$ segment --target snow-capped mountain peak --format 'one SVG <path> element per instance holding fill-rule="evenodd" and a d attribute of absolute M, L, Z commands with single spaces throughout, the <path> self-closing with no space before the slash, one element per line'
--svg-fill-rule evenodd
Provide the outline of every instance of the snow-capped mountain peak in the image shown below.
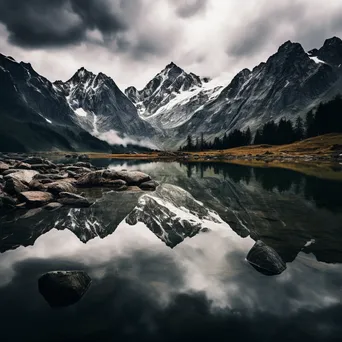
<path fill-rule="evenodd" d="M 66 82 L 56 81 L 54 85 L 66 98 L 69 105 L 75 114 L 74 119 L 79 125 L 94 135 L 101 137 L 104 133 L 107 138 L 111 136 L 110 141 L 120 144 L 124 143 L 124 139 L 129 137 L 130 141 L 139 141 L 143 137 L 149 136 L 153 130 L 150 125 L 140 118 L 135 107 L 132 103 L 121 91 L 115 83 L 113 79 L 103 73 L 94 74 L 82 67 Z"/>
<path fill-rule="evenodd" d="M 167 129 L 171 129 L 180 125 L 189 120 L 196 110 L 207 102 L 212 100 L 218 96 L 223 87 L 213 83 L 211 79 L 207 77 L 202 78 L 191 72 L 188 73 L 171 61 L 161 72 L 160 72 L 140 91 L 134 87 L 130 87 L 125 90 L 127 96 L 136 106 L 141 117 L 149 122 L 157 128 Z"/>

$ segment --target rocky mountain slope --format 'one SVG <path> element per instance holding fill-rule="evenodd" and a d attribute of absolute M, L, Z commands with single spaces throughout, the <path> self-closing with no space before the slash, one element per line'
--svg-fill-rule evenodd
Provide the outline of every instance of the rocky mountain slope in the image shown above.
<path fill-rule="evenodd" d="M 140 118 L 135 107 L 132 103 L 120 90 L 112 79 L 102 73 L 96 75 L 81 67 L 67 82 L 58 81 L 54 82 L 54 86 L 59 94 L 67 99 L 68 103 L 75 114 L 77 124 L 96 136 L 100 136 L 114 130 L 112 137 L 113 143 L 116 143 L 115 137 L 120 144 L 124 138 L 129 139 L 129 142 L 138 141 L 154 134 L 154 130 L 150 124 Z M 111 137 L 109 134 L 109 141 Z"/>
<path fill-rule="evenodd" d="M 322 101 L 330 99 L 342 91 L 342 40 L 334 37 L 325 41 L 322 48 L 313 50 L 307 53 L 300 44 L 287 41 L 267 61 L 260 64 L 252 70 L 245 69 L 238 73 L 226 87 L 207 88 L 198 76 L 192 78 L 192 74 L 188 74 L 172 63 L 153 79 L 147 85 L 143 90 L 139 91 L 132 87 L 126 89 L 126 94 L 136 105 L 141 116 L 154 126 L 162 129 L 167 139 L 163 142 L 165 147 L 169 148 L 179 146 L 188 133 L 198 137 L 203 131 L 209 139 L 236 128 L 241 129 L 249 127 L 254 131 L 263 124 L 271 120 L 278 120 L 283 117 L 294 120 L 299 115 L 303 116 L 312 108 Z"/>
<path fill-rule="evenodd" d="M 215 99 L 224 87 L 213 82 L 208 78 L 202 78 L 192 73 L 188 73 L 172 62 L 159 73 L 140 91 L 134 87 L 130 87 L 125 90 L 126 95 L 136 106 L 139 112 L 140 116 L 149 122 L 155 127 L 162 131 L 167 130 L 171 130 L 184 123 L 190 120 L 194 113 L 198 110 L 205 104 Z"/>
<path fill-rule="evenodd" d="M 69 106 L 64 96 L 57 92 L 52 83 L 34 71 L 31 65 L 23 62 L 18 63 L 12 58 L 0 54 L 0 82 L 1 86 L 0 97 L 0 151 L 22 151 L 63 150 L 78 150 L 110 151 L 110 145 L 96 138 L 80 127 L 76 125 L 73 118 L 75 115 Z"/>
<path fill-rule="evenodd" d="M 113 145 L 122 145 L 133 144 L 170 149 L 175 149 L 184 143 L 188 134 L 198 137 L 204 132 L 206 140 L 210 140 L 234 129 L 243 129 L 250 127 L 253 133 L 258 127 L 271 120 L 277 121 L 284 117 L 294 121 L 298 115 L 304 116 L 312 108 L 322 101 L 328 100 L 342 92 L 342 41 L 337 36 L 326 40 L 321 48 L 306 52 L 300 44 L 289 41 L 280 46 L 277 52 L 268 59 L 251 70 L 245 69 L 239 72 L 231 81 L 221 84 L 207 78 L 202 78 L 192 73 L 188 73 L 174 63 L 170 63 L 141 90 L 131 87 L 122 92 L 111 78 L 100 72 L 97 76 L 81 67 L 67 82 L 57 81 L 52 83 L 34 71 L 30 64 L 16 62 L 12 58 L 0 55 L 0 82 L 3 89 L 0 94 L 0 112 L 2 125 L 0 129 L 0 150 L 10 150 L 15 151 L 57 149 L 70 150 L 108 150 L 109 146 L 101 141 L 106 141 Z"/>

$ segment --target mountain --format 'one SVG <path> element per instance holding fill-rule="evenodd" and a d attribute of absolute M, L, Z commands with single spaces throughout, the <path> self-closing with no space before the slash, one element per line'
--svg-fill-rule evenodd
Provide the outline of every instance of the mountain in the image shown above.
<path fill-rule="evenodd" d="M 182 144 L 188 134 L 199 137 L 203 131 L 207 139 L 212 139 L 234 129 L 243 129 L 250 127 L 253 132 L 265 123 L 271 120 L 277 121 L 284 117 L 294 121 L 298 115 L 303 117 L 312 108 L 322 101 L 328 100 L 342 91 L 342 40 L 334 37 L 325 41 L 323 47 L 311 51 L 307 53 L 300 44 L 288 41 L 279 47 L 278 51 L 265 62 L 261 63 L 252 70 L 244 69 L 237 74 L 226 87 L 219 87 L 215 88 L 208 86 L 211 82 L 204 84 L 198 76 L 194 77 L 194 81 L 186 83 L 187 87 L 183 86 L 183 80 L 190 80 L 192 74 L 188 74 L 172 63 L 154 78 L 143 90 L 139 91 L 134 88 L 128 88 L 125 93 L 136 105 L 141 116 L 164 133 L 164 148 L 175 148 Z"/>
<path fill-rule="evenodd" d="M 58 81 L 54 82 L 54 86 L 60 95 L 65 97 L 71 109 L 74 111 L 77 124 L 89 132 L 96 136 L 113 131 L 112 137 L 114 144 L 116 139 L 119 144 L 123 138 L 129 139 L 129 142 L 138 141 L 155 134 L 155 132 L 151 125 L 139 117 L 136 107 L 133 104 L 121 91 L 111 78 L 102 73 L 96 75 L 81 67 L 67 82 Z"/>
<path fill-rule="evenodd" d="M 304 117 L 307 112 L 323 101 L 327 101 L 342 92 L 342 42 L 340 38 L 334 37 L 326 40 L 321 48 L 306 52 L 300 44 L 288 41 L 281 45 L 276 53 L 251 70 L 243 69 L 231 81 L 222 83 L 187 72 L 172 62 L 168 65 L 140 90 L 130 86 L 123 93 L 111 78 L 101 73 L 96 75 L 82 67 L 67 82 L 57 81 L 52 83 L 34 71 L 31 65 L 23 62 L 18 63 L 10 57 L 0 55 L 0 81 L 3 89 L 0 94 L 0 150 L 8 151 L 61 150 L 82 150 L 107 151 L 111 148 L 107 143 L 118 146 L 136 145 L 155 148 L 176 149 L 185 142 L 186 137 L 189 133 L 195 138 L 204 133 L 207 141 L 232 130 L 250 128 L 252 132 L 270 120 L 278 121 L 283 117 L 295 121 L 298 115 Z"/>
<path fill-rule="evenodd" d="M 125 90 L 127 96 L 136 106 L 141 117 L 150 123 L 159 130 L 171 130 L 184 123 L 190 120 L 196 110 L 209 101 L 213 100 L 219 93 L 223 86 L 213 86 L 208 78 L 202 78 L 192 73 L 188 73 L 172 62 L 166 66 L 166 68 L 159 73 L 140 91 L 134 87 L 130 87 Z"/>
<path fill-rule="evenodd" d="M 31 65 L 23 62 L 18 63 L 12 58 L 0 54 L 0 82 L 1 86 L 0 99 L 0 151 L 32 151 L 55 150 L 80 151 L 110 151 L 110 145 L 94 137 L 75 123 L 73 119 L 74 114 L 64 97 L 57 91 L 52 83 L 34 71 Z"/>

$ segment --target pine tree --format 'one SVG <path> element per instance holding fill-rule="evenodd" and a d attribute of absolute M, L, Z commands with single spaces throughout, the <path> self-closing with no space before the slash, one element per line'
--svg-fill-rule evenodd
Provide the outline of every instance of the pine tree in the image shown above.
<path fill-rule="evenodd" d="M 295 140 L 298 141 L 303 140 L 305 134 L 304 125 L 302 118 L 298 116 L 296 120 L 295 127 Z"/>
<path fill-rule="evenodd" d="M 252 140 L 252 137 L 250 128 L 248 127 L 244 134 L 245 138 L 244 141 L 245 139 L 245 145 L 250 145 Z"/>
<path fill-rule="evenodd" d="M 256 145 L 262 144 L 264 143 L 263 141 L 262 130 L 260 129 L 259 128 L 256 132 L 256 134 L 254 138 L 253 144 Z"/>
<path fill-rule="evenodd" d="M 315 116 L 312 110 L 308 112 L 306 116 L 306 124 L 305 122 L 306 130 L 306 138 L 312 137 L 316 135 L 317 135 L 315 131 Z"/>
<path fill-rule="evenodd" d="M 191 135 L 188 135 L 187 140 L 187 147 L 186 147 L 188 151 L 192 151 L 194 146 L 193 145 L 193 141 Z"/>

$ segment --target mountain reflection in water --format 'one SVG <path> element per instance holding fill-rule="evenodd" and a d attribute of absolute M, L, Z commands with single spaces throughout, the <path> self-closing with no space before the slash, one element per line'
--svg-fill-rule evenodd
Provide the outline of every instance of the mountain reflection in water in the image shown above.
<path fill-rule="evenodd" d="M 166 163 L 133 163 L 96 160 L 113 168 L 140 169 L 148 173 L 161 184 L 171 184 L 185 190 L 190 196 L 179 208 L 178 216 L 187 215 L 189 220 L 202 217 L 209 229 L 202 232 L 195 223 L 189 229 L 179 232 L 176 240 L 139 221 L 133 227 L 124 220 L 137 206 L 141 193 L 116 193 L 90 189 L 88 195 L 97 201 L 90 209 L 64 209 L 54 212 L 40 211 L 2 215 L 0 223 L 1 230 L 0 261 L 0 318 L 4 328 L 2 334 L 5 341 L 167 341 L 196 339 L 200 341 L 254 340 L 267 341 L 274 340 L 323 341 L 336 340 L 341 336 L 342 240 L 342 183 L 309 177 L 288 170 L 255 168 L 217 163 L 192 164 Z M 74 306 L 55 311 L 51 310 L 37 290 L 37 280 L 43 273 L 59 269 L 70 270 L 81 269 L 87 272 L 93 280 L 92 286 L 82 300 Z M 278 276 L 268 277 L 256 271 L 246 260 L 247 254 L 259 238 L 275 250 L 287 264 L 287 269 Z M 204 219 L 212 214 L 215 218 L 212 222 Z M 21 328 L 14 330 L 14 323 Z M 190 209 L 184 207 L 191 202 Z"/>

